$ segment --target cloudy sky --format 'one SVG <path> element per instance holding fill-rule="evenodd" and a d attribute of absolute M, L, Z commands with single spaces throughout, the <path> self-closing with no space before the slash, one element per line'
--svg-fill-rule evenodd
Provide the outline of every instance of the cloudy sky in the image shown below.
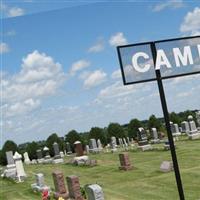
<path fill-rule="evenodd" d="M 123 86 L 116 49 L 116 45 L 121 45 L 163 39 L 200 34 L 200 6 L 197 1 L 191 2 L 170 0 L 150 3 L 145 2 L 141 3 L 100 3 L 80 2 L 74 3 L 70 2 L 40 1 L 33 0 L 15 1 L 8 0 L 1 3 L 0 9 L 2 21 L 1 28 L 0 52 L 1 56 L 1 109 L 2 119 L 0 124 L 1 128 L 1 146 L 7 138 L 19 143 L 36 140 L 45 139 L 51 134 L 55 132 L 62 136 L 72 129 L 79 131 L 87 131 L 93 126 L 105 127 L 111 122 L 127 123 L 133 118 L 146 119 L 152 114 L 162 116 L 157 86 L 155 82 L 135 85 Z M 164 82 L 169 111 L 181 111 L 200 108 L 200 77 L 198 75 L 170 80 Z"/>

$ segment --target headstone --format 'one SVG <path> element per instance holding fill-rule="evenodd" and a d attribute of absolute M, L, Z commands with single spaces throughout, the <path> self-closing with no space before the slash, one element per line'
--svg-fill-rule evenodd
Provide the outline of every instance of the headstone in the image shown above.
<path fill-rule="evenodd" d="M 118 139 L 120 147 L 123 147 L 123 142 L 121 138 Z"/>
<path fill-rule="evenodd" d="M 151 143 L 159 143 L 160 141 L 158 135 L 157 129 L 156 128 L 152 128 L 151 131 L 151 137 L 152 135 Z"/>
<path fill-rule="evenodd" d="M 179 130 L 178 124 L 174 124 L 173 122 L 170 122 L 170 126 L 172 134 L 172 135 L 176 137 L 176 136 L 180 136 L 181 134 Z"/>
<path fill-rule="evenodd" d="M 138 148 L 142 149 L 142 151 L 151 150 L 152 148 L 152 147 L 148 142 L 148 140 L 146 132 L 144 129 L 145 128 L 140 127 L 139 129 L 138 127 L 138 135 L 137 133 L 138 139 L 138 146 L 139 144 Z"/>
<path fill-rule="evenodd" d="M 46 184 L 45 186 L 44 175 L 41 173 L 39 173 L 35 175 L 36 179 L 36 183 L 32 184 L 31 186 L 32 190 L 33 190 L 37 192 L 42 192 L 44 190 L 48 190 L 50 193 L 50 186 L 49 188 Z"/>
<path fill-rule="evenodd" d="M 114 137 L 111 137 L 111 150 L 112 152 L 116 152 L 117 150 L 116 146 L 117 148 L 116 137 L 112 136 Z"/>
<path fill-rule="evenodd" d="M 13 157 L 13 152 L 12 151 L 8 151 L 7 153 L 6 151 L 7 165 L 11 165 L 15 164 Z"/>
<path fill-rule="evenodd" d="M 62 150 L 60 153 L 61 158 L 64 158 L 64 152 Z"/>
<path fill-rule="evenodd" d="M 189 124 L 187 121 L 183 121 L 181 124 L 182 132 L 183 133 L 189 134 L 190 131 Z"/>
<path fill-rule="evenodd" d="M 85 149 L 87 154 L 91 153 L 90 152 L 90 150 L 89 145 L 86 145 Z"/>
<path fill-rule="evenodd" d="M 84 154 L 82 145 L 80 141 L 76 141 L 74 144 L 75 148 L 76 156 L 83 156 Z"/>
<path fill-rule="evenodd" d="M 194 140 L 195 139 L 199 139 L 200 137 L 200 132 L 198 132 L 198 129 L 197 129 L 195 121 L 194 122 L 193 117 L 192 115 L 188 116 L 189 126 L 190 129 L 188 137 L 190 137 L 188 138 Z"/>
<path fill-rule="evenodd" d="M 66 200 L 68 199 L 69 195 L 65 185 L 64 178 L 64 176 L 62 172 L 60 171 L 54 171 L 52 174 L 54 183 L 55 189 L 54 197 L 56 200 L 60 198 L 58 197 L 61 197 Z"/>
<path fill-rule="evenodd" d="M 60 153 L 59 146 L 57 142 L 54 142 L 53 145 L 54 153 L 54 157 L 55 159 L 60 158 L 61 158 Z"/>
<path fill-rule="evenodd" d="M 67 153 L 68 155 L 72 154 L 71 146 L 69 142 L 66 143 L 67 149 Z"/>
<path fill-rule="evenodd" d="M 125 138 L 123 138 L 123 142 L 124 144 L 125 150 L 128 150 L 128 146 L 127 142 Z"/>
<path fill-rule="evenodd" d="M 166 142 L 165 140 L 164 149 L 166 150 L 170 150 L 170 145 L 168 139 Z"/>
<path fill-rule="evenodd" d="M 128 146 L 129 146 L 131 142 L 129 137 L 127 137 L 127 142 Z"/>
<path fill-rule="evenodd" d="M 122 165 L 118 168 L 121 170 L 125 170 L 125 171 L 133 169 L 133 166 L 132 168 L 131 164 L 129 160 L 129 156 L 128 153 L 122 153 L 120 154 L 119 155 L 120 165 Z"/>
<path fill-rule="evenodd" d="M 37 160 L 36 159 L 32 159 L 31 164 L 37 164 Z"/>
<path fill-rule="evenodd" d="M 24 163 L 28 165 L 32 163 L 31 162 L 29 156 L 27 152 L 26 151 L 23 155 L 24 159 Z"/>
<path fill-rule="evenodd" d="M 41 150 L 39 148 L 36 152 L 37 158 L 37 162 L 40 164 L 42 164 L 44 161 L 43 155 Z"/>
<path fill-rule="evenodd" d="M 104 194 L 102 189 L 99 185 L 95 184 L 90 185 L 86 186 L 86 191 L 88 199 L 89 200 L 104 200 Z"/>
<path fill-rule="evenodd" d="M 58 143 L 54 142 L 53 146 L 54 152 L 54 158 L 53 163 L 56 164 L 63 163 L 64 161 L 62 157 L 61 159 L 60 150 L 59 152 L 59 147 Z"/>
<path fill-rule="evenodd" d="M 17 152 L 16 151 L 13 157 L 14 161 L 15 161 L 16 169 L 16 177 L 19 182 L 23 181 L 26 177 L 26 173 L 25 173 L 22 161 L 22 156 Z"/>
<path fill-rule="evenodd" d="M 160 170 L 163 172 L 169 172 L 173 170 L 173 163 L 170 161 L 164 161 L 161 163 Z"/>
<path fill-rule="evenodd" d="M 73 175 L 71 176 L 66 177 L 68 187 L 69 193 L 69 198 L 76 200 L 83 200 L 83 198 L 81 192 L 79 180 L 80 179 L 76 176 Z"/>
<path fill-rule="evenodd" d="M 196 114 L 196 116 L 198 127 L 200 127 L 200 111 L 197 111 Z"/>
<path fill-rule="evenodd" d="M 101 151 L 103 150 L 102 144 L 100 139 L 98 139 L 97 141 L 97 145 L 100 152 Z"/>
<path fill-rule="evenodd" d="M 45 164 L 49 164 L 52 163 L 53 159 L 50 157 L 49 148 L 45 146 L 43 149 L 44 155 L 45 153 L 44 162 Z"/>
<path fill-rule="evenodd" d="M 89 145 L 90 149 L 91 154 L 92 153 L 96 153 L 99 152 L 99 148 L 98 150 L 96 139 L 92 139 L 94 138 L 90 139 Z"/>
<path fill-rule="evenodd" d="M 8 151 L 7 153 L 6 151 L 7 164 L 6 169 L 4 171 L 3 176 L 6 176 L 4 177 L 15 179 L 16 177 L 16 172 L 17 174 L 16 170 L 16 166 L 13 158 L 13 153 L 12 151 Z"/>

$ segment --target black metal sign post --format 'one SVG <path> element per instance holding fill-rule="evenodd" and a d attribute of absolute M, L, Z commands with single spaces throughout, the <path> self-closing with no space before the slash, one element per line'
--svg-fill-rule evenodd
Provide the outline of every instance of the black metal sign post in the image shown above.
<path fill-rule="evenodd" d="M 169 143 L 170 145 L 171 155 L 173 163 L 176 180 L 178 190 L 179 194 L 180 200 L 185 200 L 183 187 L 182 184 L 180 172 L 175 149 L 174 142 L 171 130 L 169 116 L 166 99 L 165 96 L 162 79 L 174 78 L 177 77 L 189 75 L 196 74 L 200 73 L 200 71 L 198 70 L 190 72 L 172 75 L 165 76 L 161 77 L 161 71 L 155 68 L 156 64 L 157 56 L 157 51 L 156 44 L 161 43 L 185 40 L 195 39 L 197 43 L 199 48 L 198 52 L 200 57 L 200 36 L 195 36 L 193 37 L 189 37 L 172 39 L 159 41 L 144 43 L 135 44 L 131 45 L 118 46 L 117 49 L 120 65 L 121 68 L 123 81 L 125 85 L 131 84 L 144 83 L 144 82 L 157 81 L 160 97 L 166 127 Z M 155 77 L 147 78 L 143 80 L 136 80 L 134 81 L 126 80 L 126 73 L 124 67 L 124 60 L 127 62 L 127 59 L 123 59 L 122 52 L 119 50 L 128 48 L 141 46 L 142 45 L 149 45 L 150 47 L 153 62 L 155 70 Z M 123 55 L 128 55 L 127 52 Z"/>
<path fill-rule="evenodd" d="M 156 70 L 156 75 L 159 91 L 162 107 L 165 120 L 166 128 L 168 136 L 169 143 L 170 145 L 171 155 L 173 163 L 175 175 L 179 194 L 180 200 L 184 200 L 184 192 L 183 190 L 181 178 L 178 163 L 176 153 L 174 142 L 170 126 L 170 122 L 167 105 L 166 101 L 165 94 L 162 81 L 160 70 Z M 154 63 L 155 65 L 156 59 L 156 48 L 154 43 L 152 43 L 151 46 L 152 54 Z"/>

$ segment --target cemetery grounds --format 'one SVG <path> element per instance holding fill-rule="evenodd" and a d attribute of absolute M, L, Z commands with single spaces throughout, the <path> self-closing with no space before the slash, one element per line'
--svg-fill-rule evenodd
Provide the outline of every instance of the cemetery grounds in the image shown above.
<path fill-rule="evenodd" d="M 98 163 L 97 167 L 75 166 L 67 164 L 48 164 L 24 165 L 28 178 L 22 183 L 15 183 L 6 179 L 0 179 L 0 200 L 41 200 L 40 194 L 34 193 L 31 189 L 31 184 L 35 182 L 35 173 L 44 173 L 45 180 L 46 184 L 54 188 L 52 176 L 52 171 L 58 169 L 64 172 L 65 177 L 71 175 L 75 175 L 79 176 L 81 186 L 96 183 L 100 185 L 103 189 L 106 200 L 168 200 L 166 199 L 175 200 L 179 200 L 175 179 L 174 172 L 166 173 L 160 172 L 159 169 L 161 162 L 165 160 L 171 160 L 170 151 L 163 151 L 163 144 L 152 145 L 158 149 L 144 152 L 135 149 L 129 150 L 129 155 L 131 162 L 134 167 L 133 171 L 121 171 L 118 169 L 119 165 L 119 160 L 118 155 L 119 151 L 115 153 L 104 153 L 89 155 L 91 159 L 97 159 Z M 185 194 L 185 200 L 200 200 L 200 140 L 191 141 L 182 135 L 177 143 L 176 141 L 177 152 L 182 178 Z M 66 162 L 71 157 L 65 157 Z"/>

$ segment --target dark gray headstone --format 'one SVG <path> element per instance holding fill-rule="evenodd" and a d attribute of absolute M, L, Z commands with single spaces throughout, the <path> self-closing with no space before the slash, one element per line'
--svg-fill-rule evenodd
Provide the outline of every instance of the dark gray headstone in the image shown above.
<path fill-rule="evenodd" d="M 67 151 L 68 155 L 70 153 L 72 153 L 71 146 L 69 142 L 66 143 Z"/>
<path fill-rule="evenodd" d="M 60 152 L 58 143 L 54 142 L 53 146 L 54 152 L 54 157 L 56 158 L 60 158 L 61 156 L 60 157 Z"/>
<path fill-rule="evenodd" d="M 42 152 L 39 148 L 36 152 L 37 156 L 37 159 L 42 159 L 43 157 Z"/>

